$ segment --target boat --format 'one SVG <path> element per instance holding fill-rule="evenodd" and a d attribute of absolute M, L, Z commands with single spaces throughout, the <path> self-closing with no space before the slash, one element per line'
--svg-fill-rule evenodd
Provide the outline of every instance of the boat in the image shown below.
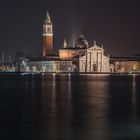
<path fill-rule="evenodd" d="M 3 52 L 2 57 L 2 63 L 0 65 L 0 72 L 16 72 L 16 67 L 14 65 L 12 60 L 10 56 L 9 57 L 9 63 L 5 63 L 5 56 Z"/>

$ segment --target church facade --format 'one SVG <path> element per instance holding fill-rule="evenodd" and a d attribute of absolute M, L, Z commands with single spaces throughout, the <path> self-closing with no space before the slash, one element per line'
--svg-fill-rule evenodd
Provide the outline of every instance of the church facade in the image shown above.
<path fill-rule="evenodd" d="M 110 72 L 109 60 L 109 56 L 105 56 L 104 54 L 104 50 L 103 47 L 101 47 L 97 46 L 95 42 L 94 41 L 94 46 L 92 46 L 89 48 L 87 48 L 86 53 L 84 56 L 80 57 L 79 67 L 79 71 L 82 72 Z"/>

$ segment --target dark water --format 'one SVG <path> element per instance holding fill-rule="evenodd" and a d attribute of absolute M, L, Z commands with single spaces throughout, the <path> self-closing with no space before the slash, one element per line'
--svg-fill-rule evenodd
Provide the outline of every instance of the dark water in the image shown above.
<path fill-rule="evenodd" d="M 139 140 L 140 138 L 140 76 L 136 75 L 96 75 L 73 75 L 61 74 L 59 75 L 14 75 L 6 76 L 0 75 L 0 125 L 1 129 L 0 134 L 0 140 L 126 140 Z"/>

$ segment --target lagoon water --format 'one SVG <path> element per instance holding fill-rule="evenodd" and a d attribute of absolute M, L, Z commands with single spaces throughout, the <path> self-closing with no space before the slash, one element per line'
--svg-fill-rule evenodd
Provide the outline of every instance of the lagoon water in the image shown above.
<path fill-rule="evenodd" d="M 85 75 L 67 74 L 29 75 L 16 75 L 0 75 L 0 125 L 1 129 L 0 138 L 2 140 L 139 140 L 140 138 L 140 75 L 101 75 L 89 74 Z"/>

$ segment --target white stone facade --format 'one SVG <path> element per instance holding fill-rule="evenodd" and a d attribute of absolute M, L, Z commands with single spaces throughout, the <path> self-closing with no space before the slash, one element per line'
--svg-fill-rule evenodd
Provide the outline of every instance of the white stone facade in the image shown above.
<path fill-rule="evenodd" d="M 87 48 L 86 53 L 86 55 L 85 55 L 81 57 L 80 56 L 79 68 L 79 72 L 110 72 L 109 63 L 109 56 L 105 56 L 104 54 L 104 50 L 103 47 L 100 47 L 95 44 L 94 45 L 94 46 Z"/>

